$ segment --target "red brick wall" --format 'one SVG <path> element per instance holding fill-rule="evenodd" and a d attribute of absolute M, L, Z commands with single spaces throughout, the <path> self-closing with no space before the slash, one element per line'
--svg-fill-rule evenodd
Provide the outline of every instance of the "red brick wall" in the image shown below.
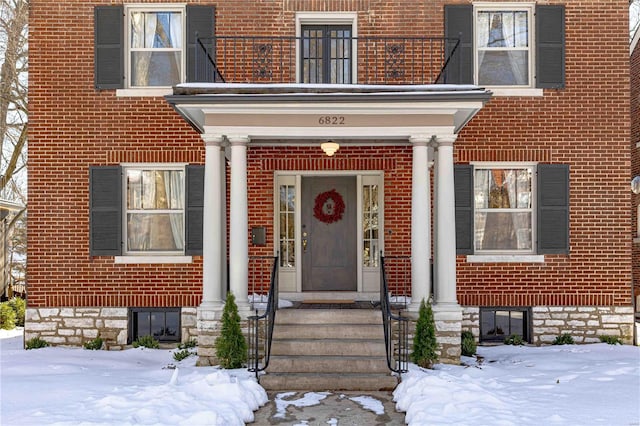
<path fill-rule="evenodd" d="M 640 143 L 640 43 L 637 43 L 631 57 L 630 63 L 631 75 L 631 112 L 631 171 L 630 178 L 640 175 L 640 152 L 636 145 Z M 640 295 L 640 243 L 633 243 L 633 273 L 634 295 Z M 632 200 L 631 207 L 632 217 L 631 224 L 632 230 L 631 235 L 637 239 L 637 207 L 640 203 L 640 195 L 632 194 Z"/>
<path fill-rule="evenodd" d="M 96 91 L 93 87 L 93 5 L 120 3 L 116 1 L 89 2 L 74 0 L 60 3 L 32 0 L 30 22 L 30 96 L 28 273 L 30 306 L 195 306 L 201 301 L 201 257 L 189 265 L 114 265 L 111 257 L 90 258 L 88 234 L 88 166 L 124 162 L 203 162 L 203 144 L 198 135 L 160 98 L 116 98 L 114 90 Z M 459 302 L 470 305 L 594 304 L 629 305 L 631 273 L 631 251 L 629 209 L 629 70 L 626 0 L 574 0 L 566 3 L 567 83 L 565 90 L 545 90 L 545 97 L 495 97 L 459 135 L 455 153 L 458 161 L 535 161 L 571 164 L 571 255 L 547 255 L 545 264 L 468 264 L 463 256 L 458 257 Z M 249 181 L 249 226 L 267 226 L 267 247 L 250 247 L 250 255 L 270 255 L 273 242 L 273 171 L 279 169 L 337 170 L 374 168 L 385 170 L 385 229 L 394 231 L 384 236 L 387 256 L 409 255 L 411 147 L 341 148 L 335 158 L 327 159 L 318 148 L 288 148 L 283 150 L 250 146 L 248 153 Z M 359 34 L 442 35 L 443 1 L 303 0 L 257 1 L 218 1 L 216 5 L 216 31 L 221 35 L 295 33 L 295 10 L 358 10 Z"/>

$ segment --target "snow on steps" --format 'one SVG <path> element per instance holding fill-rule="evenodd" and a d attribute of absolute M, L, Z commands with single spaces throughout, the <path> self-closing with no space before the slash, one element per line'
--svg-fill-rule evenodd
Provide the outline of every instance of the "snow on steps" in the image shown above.
<path fill-rule="evenodd" d="M 334 391 L 343 390 L 366 391 L 393 390 L 397 384 L 397 378 L 391 375 L 387 367 L 381 313 L 376 310 L 352 309 L 287 309 L 278 311 L 274 330 L 270 363 L 265 375 L 260 378 L 260 383 L 266 390 L 297 390 Z"/>

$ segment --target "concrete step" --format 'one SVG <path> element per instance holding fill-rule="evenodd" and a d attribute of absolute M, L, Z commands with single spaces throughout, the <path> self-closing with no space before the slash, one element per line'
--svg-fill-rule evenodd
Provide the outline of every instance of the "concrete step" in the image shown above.
<path fill-rule="evenodd" d="M 392 376 L 388 373 L 384 374 L 355 374 L 333 373 L 316 373 L 312 374 L 298 373 L 270 373 L 260 377 L 260 384 L 266 389 L 272 391 L 278 391 L 282 390 L 293 391 L 378 391 L 391 391 L 396 387 L 398 382 L 396 377 Z"/>
<path fill-rule="evenodd" d="M 384 337 L 382 324 L 278 324 L 274 327 L 273 336 L 274 339 L 293 339 L 297 338 L 318 339 L 334 338 L 357 339 L 379 339 Z"/>
<path fill-rule="evenodd" d="M 279 309 L 276 314 L 276 326 L 282 324 L 382 324 L 382 318 L 379 310 L 353 309 Z"/>
<path fill-rule="evenodd" d="M 343 356 L 357 355 L 364 356 L 386 356 L 386 352 L 384 339 L 273 339 L 271 346 L 271 355 L 295 356 L 310 355 Z"/>
<path fill-rule="evenodd" d="M 320 356 L 316 355 L 292 356 L 272 355 L 270 359 L 268 370 L 269 374 L 274 373 L 327 373 L 344 372 L 350 374 L 356 373 L 358 374 L 377 373 L 384 374 L 389 372 L 386 362 L 386 356 Z"/>

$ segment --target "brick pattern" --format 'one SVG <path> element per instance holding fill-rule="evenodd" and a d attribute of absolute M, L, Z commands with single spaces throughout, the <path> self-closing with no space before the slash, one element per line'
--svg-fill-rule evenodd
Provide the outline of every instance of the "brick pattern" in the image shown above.
<path fill-rule="evenodd" d="M 30 308 L 161 306 L 195 306 L 201 301 L 202 265 L 200 256 L 190 265 L 116 265 L 110 257 L 89 257 L 88 166 L 142 161 L 203 163 L 204 151 L 202 140 L 160 97 L 116 97 L 114 90 L 96 91 L 93 87 L 93 6 L 122 3 L 112 0 L 55 2 L 34 0 L 30 1 L 30 131 L 28 263 Z M 632 273 L 629 210 L 629 58 L 627 34 L 627 0 L 596 1 L 592 0 L 548 1 L 544 4 L 566 4 L 567 84 L 564 90 L 545 90 L 543 97 L 495 97 L 460 133 L 455 145 L 456 161 L 537 161 L 569 164 L 571 184 L 571 255 L 546 256 L 544 264 L 470 264 L 458 257 L 458 292 L 461 303 L 472 305 L 507 305 L 628 306 Z M 267 247 L 250 246 L 250 255 L 271 255 L 273 243 L 273 170 L 294 170 L 385 170 L 385 231 L 385 255 L 410 256 L 411 146 L 342 147 L 333 159 L 327 159 L 317 147 L 256 147 L 248 146 L 249 226 L 267 226 Z M 348 10 L 357 12 L 359 35 L 440 36 L 443 32 L 443 4 L 470 2 L 466 0 L 443 1 L 281 0 L 262 2 L 243 0 L 216 3 L 216 27 L 218 34 L 294 35 L 296 11 Z M 638 123 L 633 124 L 634 143 L 638 140 Z M 633 260 L 637 267 L 639 258 L 636 245 Z M 632 99 L 638 99 L 637 84 Z"/>
<path fill-rule="evenodd" d="M 637 43 L 632 53 L 630 59 L 630 92 L 631 132 L 631 142 L 630 146 L 631 154 L 631 173 L 630 178 L 640 175 L 640 148 L 637 147 L 640 142 L 640 43 Z M 636 298 L 640 297 L 640 240 L 637 229 L 638 218 L 637 211 L 637 206 L 640 205 L 640 194 L 631 194 L 631 222 L 632 230 L 631 234 L 634 239 L 632 252 L 633 274 L 633 293 Z M 636 305 L 636 311 L 640 310 L 640 306 Z"/>

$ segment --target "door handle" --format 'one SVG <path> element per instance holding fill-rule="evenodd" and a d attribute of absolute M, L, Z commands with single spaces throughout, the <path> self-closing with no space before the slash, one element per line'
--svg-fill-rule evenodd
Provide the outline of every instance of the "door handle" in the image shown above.
<path fill-rule="evenodd" d="M 303 237 L 302 242 L 303 248 L 303 252 L 306 252 L 307 244 L 308 243 L 307 236 L 308 236 L 307 232 L 303 232 Z"/>

